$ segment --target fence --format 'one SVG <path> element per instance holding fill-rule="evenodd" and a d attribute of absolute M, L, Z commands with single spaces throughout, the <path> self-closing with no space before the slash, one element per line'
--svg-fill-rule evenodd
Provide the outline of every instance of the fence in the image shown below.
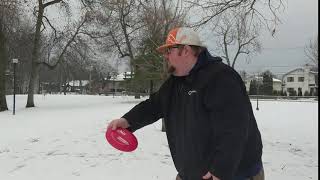
<path fill-rule="evenodd" d="M 258 99 L 263 101 L 266 100 L 284 100 L 301 101 L 318 101 L 318 96 L 277 96 L 261 95 L 249 95 L 249 97 L 251 100 L 255 100 Z"/>

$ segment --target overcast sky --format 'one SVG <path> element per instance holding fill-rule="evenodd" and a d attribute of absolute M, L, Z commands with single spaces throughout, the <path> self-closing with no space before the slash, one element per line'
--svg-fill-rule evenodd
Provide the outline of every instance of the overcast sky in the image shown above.
<path fill-rule="evenodd" d="M 267 70 L 271 70 L 275 74 L 282 74 L 309 62 L 304 52 L 304 48 L 312 38 L 316 38 L 318 33 L 318 0 L 287 0 L 286 4 L 287 4 L 285 11 L 280 16 L 282 23 L 279 25 L 278 30 L 274 38 L 268 33 L 262 34 L 261 38 L 263 49 L 261 53 L 253 57 L 250 63 L 245 62 L 245 58 L 241 58 L 237 61 L 235 69 L 238 70 L 244 70 L 251 74 Z M 210 50 L 210 42 L 207 42 L 209 47 Z"/>

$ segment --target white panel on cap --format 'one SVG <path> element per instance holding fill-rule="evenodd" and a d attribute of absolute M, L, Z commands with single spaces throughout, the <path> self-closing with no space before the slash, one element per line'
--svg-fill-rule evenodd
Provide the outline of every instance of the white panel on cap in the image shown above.
<path fill-rule="evenodd" d="M 197 33 L 191 29 L 189 28 L 179 28 L 179 29 L 176 36 L 177 41 L 182 44 L 190 45 L 203 46 Z"/>

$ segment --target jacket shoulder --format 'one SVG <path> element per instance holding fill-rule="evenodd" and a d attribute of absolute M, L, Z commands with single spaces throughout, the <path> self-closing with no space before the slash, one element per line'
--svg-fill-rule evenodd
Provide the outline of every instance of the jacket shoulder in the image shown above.
<path fill-rule="evenodd" d="M 232 79 L 239 82 L 239 81 L 243 81 L 242 80 L 239 74 L 231 67 L 227 65 L 222 62 L 212 62 L 210 63 L 209 63 L 203 68 L 199 71 L 198 80 L 198 87 L 204 87 L 208 85 L 213 84 L 219 79 Z"/>
<path fill-rule="evenodd" d="M 221 62 L 216 62 L 218 63 L 211 63 L 207 66 L 210 78 L 217 77 L 226 76 L 232 78 L 234 78 L 238 80 L 241 80 L 241 78 L 237 71 L 233 68 L 228 65 L 225 64 Z"/>

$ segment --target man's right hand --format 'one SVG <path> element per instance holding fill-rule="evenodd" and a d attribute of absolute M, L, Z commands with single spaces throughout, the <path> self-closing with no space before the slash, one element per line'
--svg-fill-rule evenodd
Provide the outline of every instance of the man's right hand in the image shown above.
<path fill-rule="evenodd" d="M 115 119 L 111 121 L 108 125 L 108 129 L 111 128 L 113 129 L 111 130 L 114 130 L 120 127 L 123 128 L 128 128 L 130 126 L 128 122 L 125 118 L 121 118 L 119 119 Z"/>

